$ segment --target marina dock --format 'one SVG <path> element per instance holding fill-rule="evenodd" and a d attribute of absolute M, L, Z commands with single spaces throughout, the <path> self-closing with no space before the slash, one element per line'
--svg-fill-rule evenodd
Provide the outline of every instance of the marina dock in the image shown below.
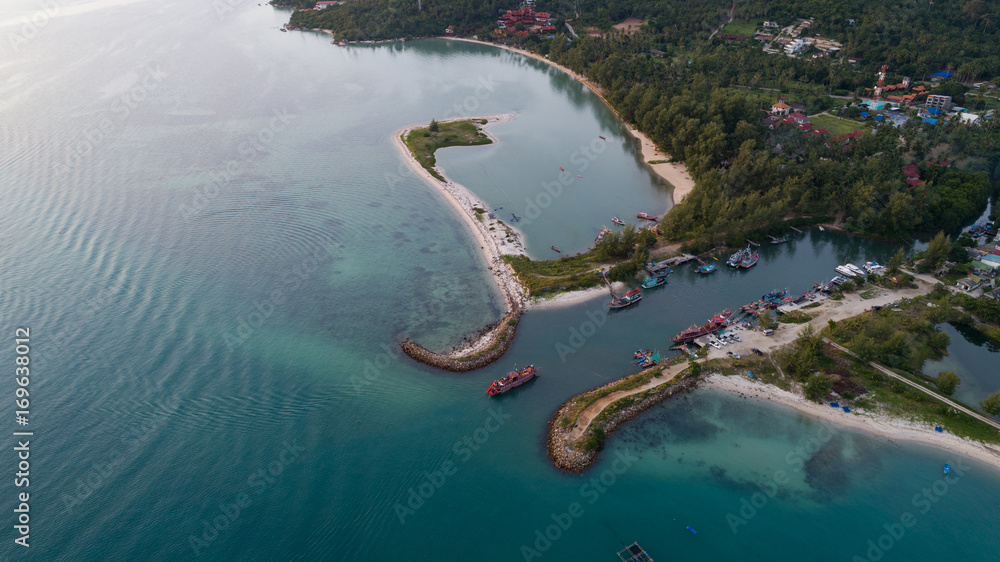
<path fill-rule="evenodd" d="M 696 256 L 688 254 L 682 254 L 662 261 L 647 263 L 645 268 L 649 273 L 654 275 L 667 269 L 690 261 L 697 260 Z"/>

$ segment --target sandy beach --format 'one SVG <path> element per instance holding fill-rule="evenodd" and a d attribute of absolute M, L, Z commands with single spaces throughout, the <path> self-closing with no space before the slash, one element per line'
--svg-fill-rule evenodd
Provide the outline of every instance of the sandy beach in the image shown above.
<path fill-rule="evenodd" d="M 782 406 L 825 421 L 874 434 L 892 441 L 899 440 L 924 444 L 955 452 L 1000 468 L 1000 448 L 965 439 L 949 433 L 937 433 L 931 426 L 886 416 L 882 414 L 855 409 L 848 413 L 839 408 L 833 408 L 826 404 L 819 404 L 809 401 L 802 396 L 741 376 L 726 376 L 715 374 L 706 378 L 701 387 L 715 389 Z"/>
<path fill-rule="evenodd" d="M 512 227 L 495 219 L 488 219 L 485 214 L 479 215 L 472 209 L 477 208 L 489 210 L 488 206 L 468 188 L 449 179 L 441 169 L 436 170 L 446 181 L 438 180 L 419 164 L 402 140 L 412 129 L 429 126 L 429 122 L 407 126 L 393 134 L 393 141 L 401 154 L 409 164 L 414 173 L 439 190 L 462 218 L 480 244 L 489 269 L 493 274 L 504 297 L 509 312 L 522 309 L 525 302 L 525 296 L 523 288 L 516 278 L 513 269 L 500 257 L 505 254 L 520 255 L 525 254 L 522 234 Z M 491 125 L 509 121 L 516 116 L 512 113 L 506 113 L 475 117 L 463 117 L 445 120 L 440 122 L 475 119 L 488 121 L 481 128 L 494 143 L 499 142 L 488 130 Z M 514 242 L 508 242 L 507 238 L 512 238 Z"/>
<path fill-rule="evenodd" d="M 653 142 L 649 137 L 626 122 L 606 99 L 597 85 L 591 82 L 584 76 L 564 66 L 558 64 L 542 56 L 525 50 L 473 39 L 447 37 L 451 41 L 462 41 L 486 45 L 516 53 L 541 61 L 552 66 L 569 75 L 589 88 L 616 114 L 632 136 L 640 143 L 642 157 L 647 166 L 657 175 L 673 186 L 672 199 L 674 205 L 678 204 L 694 189 L 694 184 L 683 163 L 671 163 L 649 164 L 650 161 L 663 160 L 669 160 L 670 156 L 658 150 Z"/>
<path fill-rule="evenodd" d="M 606 300 L 611 298 L 607 288 L 603 286 L 587 289 L 568 292 L 559 294 L 549 298 L 536 298 L 529 301 L 528 308 L 537 310 L 552 309 L 567 307 L 590 301 Z M 621 293 L 627 291 L 629 286 L 621 282 L 614 282 L 612 285 L 617 293 Z"/>

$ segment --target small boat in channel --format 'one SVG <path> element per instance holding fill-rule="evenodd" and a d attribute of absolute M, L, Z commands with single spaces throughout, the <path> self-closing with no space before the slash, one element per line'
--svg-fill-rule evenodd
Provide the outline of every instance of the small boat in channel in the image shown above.
<path fill-rule="evenodd" d="M 558 253 L 561 253 L 561 250 L 558 248 L 554 246 L 550 246 L 552 247 L 550 248 Z"/>
<path fill-rule="evenodd" d="M 626 223 L 619 218 L 618 216 L 615 216 L 611 218 L 612 222 L 619 225 L 624 226 Z"/>
<path fill-rule="evenodd" d="M 646 220 L 655 221 L 659 219 L 659 217 L 657 216 L 652 215 L 645 212 L 640 212 L 637 214 L 637 218 Z"/>
<path fill-rule="evenodd" d="M 695 268 L 695 272 L 699 274 L 709 274 L 714 272 L 718 269 L 715 263 L 708 263 L 702 265 Z"/>

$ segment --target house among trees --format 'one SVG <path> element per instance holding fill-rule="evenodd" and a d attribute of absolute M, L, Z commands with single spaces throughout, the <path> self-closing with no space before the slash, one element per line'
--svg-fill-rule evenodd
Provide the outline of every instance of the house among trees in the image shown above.
<path fill-rule="evenodd" d="M 809 118 L 803 114 L 798 112 L 794 112 L 789 115 L 797 124 L 809 124 Z"/>
<path fill-rule="evenodd" d="M 497 27 L 501 30 L 507 30 L 514 31 L 519 24 L 524 32 L 537 33 L 552 33 L 556 31 L 555 26 L 551 25 L 551 14 L 547 12 L 534 12 L 531 5 L 527 5 L 523 7 L 515 10 L 508 10 L 500 16 L 497 22 Z"/>
<path fill-rule="evenodd" d="M 773 115 L 781 115 L 786 116 L 790 113 L 791 106 L 787 104 L 782 101 L 778 101 L 777 103 L 773 104 L 770 113 Z"/>

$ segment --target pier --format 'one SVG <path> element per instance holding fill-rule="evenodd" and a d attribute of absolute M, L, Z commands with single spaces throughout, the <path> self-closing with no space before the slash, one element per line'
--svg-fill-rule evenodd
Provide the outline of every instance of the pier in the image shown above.
<path fill-rule="evenodd" d="M 669 258 L 662 261 L 647 263 L 645 268 L 649 273 L 654 275 L 668 268 L 688 262 L 698 260 L 696 256 L 688 254 L 684 254 Z"/>

